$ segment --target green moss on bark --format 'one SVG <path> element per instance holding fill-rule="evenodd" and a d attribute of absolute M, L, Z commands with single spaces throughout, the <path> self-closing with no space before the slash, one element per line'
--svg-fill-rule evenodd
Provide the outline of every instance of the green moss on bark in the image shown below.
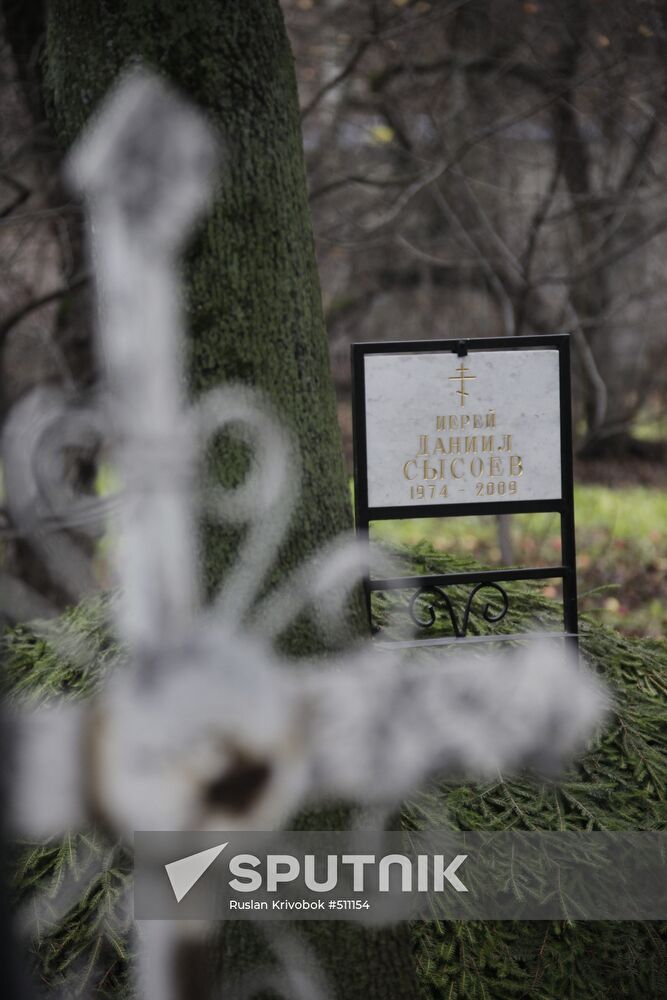
<path fill-rule="evenodd" d="M 163 74 L 206 112 L 223 137 L 225 160 L 214 203 L 186 258 L 186 287 L 190 387 L 194 396 L 227 381 L 243 381 L 266 394 L 295 437 L 301 456 L 302 492 L 292 531 L 279 556 L 281 576 L 334 534 L 351 527 L 351 511 L 345 479 L 309 215 L 293 63 L 278 0 L 113 0 L 54 0 L 49 6 L 45 76 L 48 104 L 62 143 L 72 143 L 120 71 L 135 59 Z M 238 533 L 207 525 L 201 549 L 207 591 L 215 589 L 237 552 Z M 243 480 L 245 451 L 222 439 L 210 450 L 211 477 L 231 485 Z M 293 652 L 309 652 L 303 631 L 293 636 Z"/>

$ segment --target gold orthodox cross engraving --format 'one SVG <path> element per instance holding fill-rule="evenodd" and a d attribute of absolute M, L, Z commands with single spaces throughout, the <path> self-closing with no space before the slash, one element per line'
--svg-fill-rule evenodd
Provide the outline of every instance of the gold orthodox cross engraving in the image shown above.
<path fill-rule="evenodd" d="M 470 380 L 474 380 L 476 376 L 467 375 L 464 373 L 470 370 L 462 363 L 457 370 L 456 368 L 457 374 L 454 376 L 450 376 L 448 380 L 460 381 L 460 387 L 456 390 L 460 398 L 460 405 L 464 407 L 465 401 L 465 397 L 470 394 L 465 389 L 465 381 Z"/>

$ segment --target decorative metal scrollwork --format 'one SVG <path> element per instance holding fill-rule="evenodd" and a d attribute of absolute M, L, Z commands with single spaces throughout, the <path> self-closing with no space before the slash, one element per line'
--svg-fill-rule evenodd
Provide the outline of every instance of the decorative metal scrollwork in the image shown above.
<path fill-rule="evenodd" d="M 501 608 L 496 612 L 488 601 L 481 611 L 482 619 L 491 624 L 496 624 L 504 618 L 509 608 L 509 598 L 507 592 L 497 583 L 484 581 L 475 585 L 467 600 L 461 624 L 449 596 L 441 586 L 427 584 L 419 588 L 414 594 L 409 602 L 408 609 L 412 621 L 420 628 L 430 628 L 436 623 L 436 608 L 440 605 L 448 612 L 454 634 L 458 638 L 464 638 L 467 634 L 474 599 L 481 589 L 492 589 L 500 595 L 502 602 Z M 421 600 L 420 611 L 426 612 L 426 619 L 418 613 L 417 606 Z M 427 595 L 433 595 L 431 601 L 425 604 L 422 600 Z"/>
<path fill-rule="evenodd" d="M 443 603 L 449 614 L 455 634 L 459 637 L 460 633 L 456 614 L 448 596 L 443 589 L 435 585 L 427 585 L 418 589 L 411 598 L 408 608 L 411 619 L 418 627 L 431 628 L 436 622 L 435 604 L 439 601 Z M 426 621 L 419 617 L 416 612 L 416 604 L 427 594 L 433 594 L 435 599 L 425 607 L 428 617 Z"/>

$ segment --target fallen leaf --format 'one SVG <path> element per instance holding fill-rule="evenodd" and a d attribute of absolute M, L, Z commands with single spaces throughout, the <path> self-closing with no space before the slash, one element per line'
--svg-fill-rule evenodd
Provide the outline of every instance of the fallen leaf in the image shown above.
<path fill-rule="evenodd" d="M 386 144 L 392 142 L 395 136 L 394 130 L 388 125 L 379 124 L 371 127 L 370 131 L 374 141 L 380 144 Z"/>

